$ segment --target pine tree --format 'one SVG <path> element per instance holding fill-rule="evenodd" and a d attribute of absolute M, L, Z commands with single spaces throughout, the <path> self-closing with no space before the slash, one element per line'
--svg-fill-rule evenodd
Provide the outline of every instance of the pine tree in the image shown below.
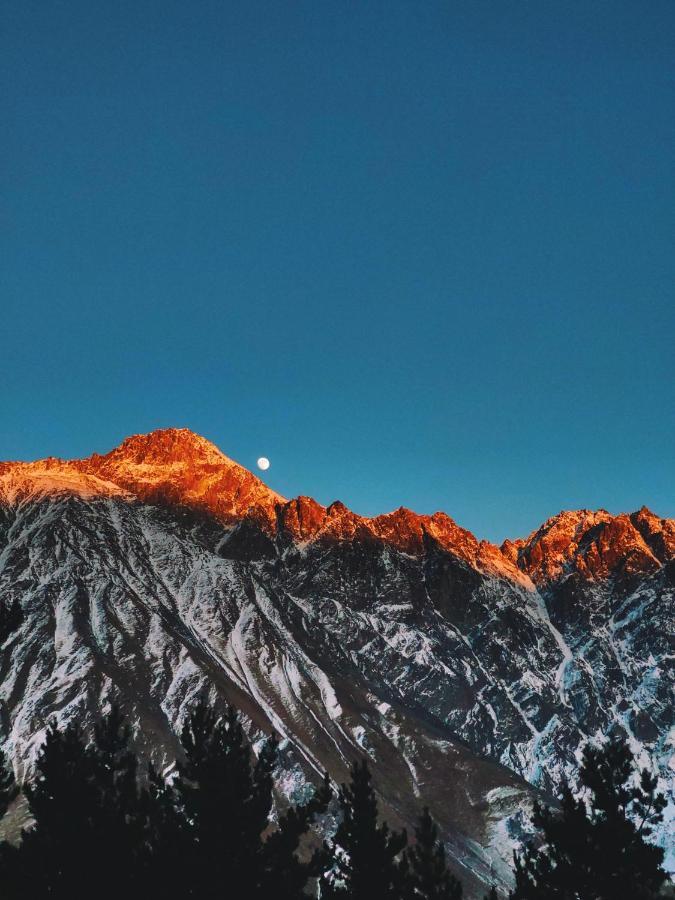
<path fill-rule="evenodd" d="M 330 875 L 321 878 L 321 898 L 337 897 L 345 900 L 399 900 L 404 888 L 401 882 L 401 872 L 396 860 L 406 844 L 406 833 L 392 832 L 386 823 L 378 823 L 378 806 L 367 761 L 352 764 L 350 784 L 342 786 L 339 799 L 342 818 L 332 843 L 333 866 Z"/>
<path fill-rule="evenodd" d="M 89 750 L 92 760 L 92 777 L 96 790 L 96 806 L 92 813 L 92 824 L 105 846 L 104 852 L 109 858 L 126 860 L 123 868 L 115 867 L 107 881 L 106 889 L 111 896 L 117 897 L 133 883 L 140 865 L 142 851 L 143 829 L 138 782 L 138 765 L 135 753 L 131 748 L 131 736 L 130 729 L 117 707 L 113 708 L 95 727 L 93 737 Z"/>
<path fill-rule="evenodd" d="M 53 725 L 48 729 L 38 762 L 35 776 L 24 788 L 35 825 L 24 832 L 21 849 L 21 866 L 26 883 L 26 896 L 48 896 L 60 899 L 84 897 L 83 884 L 95 873 L 99 847 L 93 824 L 97 791 L 93 781 L 93 759 L 76 726 L 71 725 L 62 730 Z"/>
<path fill-rule="evenodd" d="M 133 890 L 142 844 L 142 824 L 136 778 L 136 758 L 129 748 L 129 731 L 117 710 L 113 709 L 96 727 L 90 740 L 74 724 L 60 730 L 55 724 L 50 727 L 38 761 L 35 777 L 24 787 L 35 825 L 25 831 L 19 856 L 29 895 L 76 899 L 90 896 L 92 883 L 97 883 L 97 897 L 115 899 Z"/>
<path fill-rule="evenodd" d="M 262 852 L 263 861 L 261 873 L 260 892 L 261 897 L 273 897 L 277 900 L 297 900 L 305 896 L 304 892 L 310 878 L 317 878 L 322 872 L 326 859 L 323 850 L 316 851 L 303 860 L 298 855 L 303 840 L 314 820 L 326 811 L 332 796 L 329 777 L 326 772 L 321 786 L 305 804 L 291 807 L 280 817 L 276 828 L 264 841 Z"/>
<path fill-rule="evenodd" d="M 438 829 L 427 808 L 425 806 L 415 829 L 415 843 L 406 850 L 406 880 L 408 884 L 408 892 L 411 899 L 418 898 L 422 900 L 462 900 L 462 885 L 448 869 L 444 846 L 439 837 Z"/>
<path fill-rule="evenodd" d="M 493 886 L 492 886 L 488 895 L 485 896 L 484 900 L 499 900 L 499 898 L 495 887 Z"/>
<path fill-rule="evenodd" d="M 221 718 L 202 701 L 191 714 L 183 730 L 182 739 L 185 758 L 179 766 L 180 778 L 176 784 L 179 803 L 186 822 L 184 849 L 186 866 L 190 869 L 190 895 L 202 898 L 220 897 L 226 884 L 232 896 L 256 897 L 262 851 L 262 835 L 268 825 L 268 818 L 272 803 L 272 774 L 277 754 L 276 741 L 269 739 L 254 764 L 236 711 L 229 706 Z"/>
<path fill-rule="evenodd" d="M 667 877 L 662 867 L 663 851 L 647 841 L 655 825 L 662 821 L 665 798 L 656 791 L 657 781 L 644 770 L 640 775 L 638 786 L 634 785 L 633 760 L 626 741 L 616 737 L 599 749 L 588 744 L 584 751 L 579 778 L 588 795 L 585 799 L 575 798 L 567 786 L 563 791 L 559 812 L 538 804 L 534 806 L 533 822 L 541 830 L 543 845 L 539 850 L 531 845 L 515 858 L 515 891 L 511 894 L 512 900 L 617 900 L 624 897 L 634 900 L 653 900 Z"/>
<path fill-rule="evenodd" d="M 177 794 L 173 787 L 151 762 L 147 767 L 144 783 L 140 791 L 139 802 L 139 818 L 141 837 L 135 872 L 135 883 L 138 896 L 144 897 L 157 896 L 166 900 L 181 899 L 190 893 L 190 875 L 183 861 L 187 825 L 179 809 L 179 802 Z"/>
<path fill-rule="evenodd" d="M 273 896 L 282 900 L 301 900 L 309 878 L 319 875 L 322 854 L 310 854 L 307 859 L 300 859 L 298 851 L 309 826 L 327 807 L 331 794 L 327 775 L 322 786 L 305 805 L 291 807 L 280 816 L 276 827 L 271 826 L 270 819 L 273 806 L 273 772 L 278 758 L 278 744 L 274 737 L 266 739 L 256 759 L 247 743 L 238 713 L 229 706 L 221 716 L 202 702 L 192 712 L 183 730 L 182 739 L 185 758 L 179 765 L 175 793 L 182 823 L 177 830 L 170 807 L 158 829 L 159 839 L 151 839 L 149 843 L 161 846 L 168 816 L 170 841 L 177 841 L 181 848 L 177 856 L 188 877 L 177 895 L 204 898 L 228 896 L 264 900 Z"/>
<path fill-rule="evenodd" d="M 5 900 L 10 900 L 24 896 L 18 864 L 18 851 L 6 841 L 1 841 L 0 846 L 0 896 Z M 4 819 L 9 808 L 19 792 L 15 779 L 13 769 L 0 749 L 0 820 Z"/>

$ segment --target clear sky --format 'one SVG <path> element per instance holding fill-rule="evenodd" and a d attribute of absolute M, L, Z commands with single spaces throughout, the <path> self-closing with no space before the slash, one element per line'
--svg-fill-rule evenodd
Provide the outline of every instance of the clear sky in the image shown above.
<path fill-rule="evenodd" d="M 482 537 L 522 536 L 562 508 L 603 506 L 615 512 L 646 504 L 662 515 L 675 515 L 673 375 L 675 348 L 675 2 L 609 2 L 416 2 L 321 2 L 23 0 L 2 3 L 0 32 L 2 225 L 0 243 L 0 459 L 83 455 L 112 448 L 127 434 L 170 425 L 191 427 L 250 468 L 262 453 L 273 462 L 264 479 L 282 494 L 341 500 L 365 515 L 406 505 L 425 513 L 441 508 Z"/>

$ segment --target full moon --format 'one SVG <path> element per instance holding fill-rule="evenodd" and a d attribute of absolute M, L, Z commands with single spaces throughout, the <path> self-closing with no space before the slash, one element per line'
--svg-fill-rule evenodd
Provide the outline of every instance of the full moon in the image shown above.
<path fill-rule="evenodd" d="M 270 467 L 270 460 L 265 457 L 260 457 L 257 461 L 258 468 L 264 471 Z"/>

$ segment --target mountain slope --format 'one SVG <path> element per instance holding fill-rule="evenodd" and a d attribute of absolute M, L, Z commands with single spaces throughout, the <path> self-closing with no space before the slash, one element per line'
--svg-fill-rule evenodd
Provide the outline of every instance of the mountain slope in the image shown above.
<path fill-rule="evenodd" d="M 49 717 L 93 719 L 102 702 L 115 699 L 132 715 L 148 751 L 170 761 L 176 749 L 174 734 L 192 700 L 204 692 L 232 700 L 250 717 L 252 734 L 273 727 L 288 739 L 282 783 L 291 791 L 326 766 L 339 779 L 355 754 L 369 753 L 390 817 L 408 823 L 415 803 L 428 802 L 441 824 L 461 874 L 474 884 L 507 878 L 511 844 L 531 792 L 519 775 L 546 791 L 554 791 L 564 776 L 574 779 L 579 749 L 585 740 L 617 726 L 627 731 L 640 761 L 659 770 L 666 786 L 671 755 L 669 688 L 672 671 L 673 524 L 644 510 L 627 517 L 587 512 L 561 513 L 527 539 L 498 547 L 477 540 L 445 515 L 417 516 L 408 509 L 366 520 L 337 503 L 326 508 L 305 497 L 287 502 L 203 439 L 183 429 L 130 438 L 109 454 L 79 461 L 0 464 L 0 601 L 7 610 L 16 599 L 24 610 L 21 628 L 5 636 L 1 657 L 1 736 L 21 766 L 35 753 Z"/>

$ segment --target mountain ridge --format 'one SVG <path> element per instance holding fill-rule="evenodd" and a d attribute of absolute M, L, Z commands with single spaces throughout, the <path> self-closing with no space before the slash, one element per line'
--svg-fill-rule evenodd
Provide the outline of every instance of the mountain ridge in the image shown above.
<path fill-rule="evenodd" d="M 620 568 L 626 574 L 653 571 L 675 556 L 675 519 L 660 518 L 645 507 L 635 512 L 613 515 L 605 510 L 564 510 L 550 518 L 525 538 L 507 539 L 500 546 L 477 538 L 442 511 L 424 516 L 404 507 L 369 518 L 350 511 L 340 500 L 325 506 L 308 496 L 285 499 L 242 465 L 224 455 L 215 444 L 186 428 L 167 428 L 130 436 L 106 454 L 94 453 L 87 458 L 68 460 L 51 457 L 33 462 L 0 462 L 0 494 L 9 499 L 29 495 L 31 479 L 41 494 L 69 492 L 89 497 L 129 494 L 143 501 L 183 505 L 212 515 L 223 524 L 234 525 L 245 519 L 253 519 L 269 533 L 281 528 L 297 541 L 367 539 L 380 540 L 406 552 L 419 553 L 426 539 L 434 540 L 481 571 L 533 588 L 533 582 L 546 583 L 574 571 L 590 579 L 608 577 Z M 623 550 L 607 555 L 608 545 Z M 594 540 L 587 537 L 595 529 L 597 533 Z"/>
<path fill-rule="evenodd" d="M 508 884 L 512 848 L 521 838 L 527 808 L 538 791 L 555 794 L 565 780 L 575 785 L 579 754 L 585 742 L 619 730 L 627 736 L 637 761 L 657 774 L 665 790 L 672 790 L 673 749 L 671 696 L 675 567 L 672 558 L 672 523 L 645 510 L 614 517 L 604 511 L 572 511 L 553 516 L 530 536 L 501 549 L 478 539 L 444 515 L 420 516 L 404 509 L 367 520 L 338 502 L 326 507 L 306 497 L 286 501 L 204 439 L 183 429 L 130 438 L 108 454 L 72 462 L 0 463 L 0 740 L 20 773 L 29 772 L 47 723 L 77 721 L 90 728 L 102 709 L 115 702 L 129 718 L 141 747 L 162 765 L 176 758 L 181 725 L 197 697 L 233 702 L 245 713 L 252 742 L 273 728 L 281 737 L 286 756 L 277 781 L 288 794 L 305 789 L 324 767 L 341 781 L 352 758 L 365 754 L 371 762 L 388 817 L 408 827 L 422 802 L 431 807 L 469 897 L 483 897 L 485 884 Z M 667 842 L 669 822 L 658 838 Z"/>

